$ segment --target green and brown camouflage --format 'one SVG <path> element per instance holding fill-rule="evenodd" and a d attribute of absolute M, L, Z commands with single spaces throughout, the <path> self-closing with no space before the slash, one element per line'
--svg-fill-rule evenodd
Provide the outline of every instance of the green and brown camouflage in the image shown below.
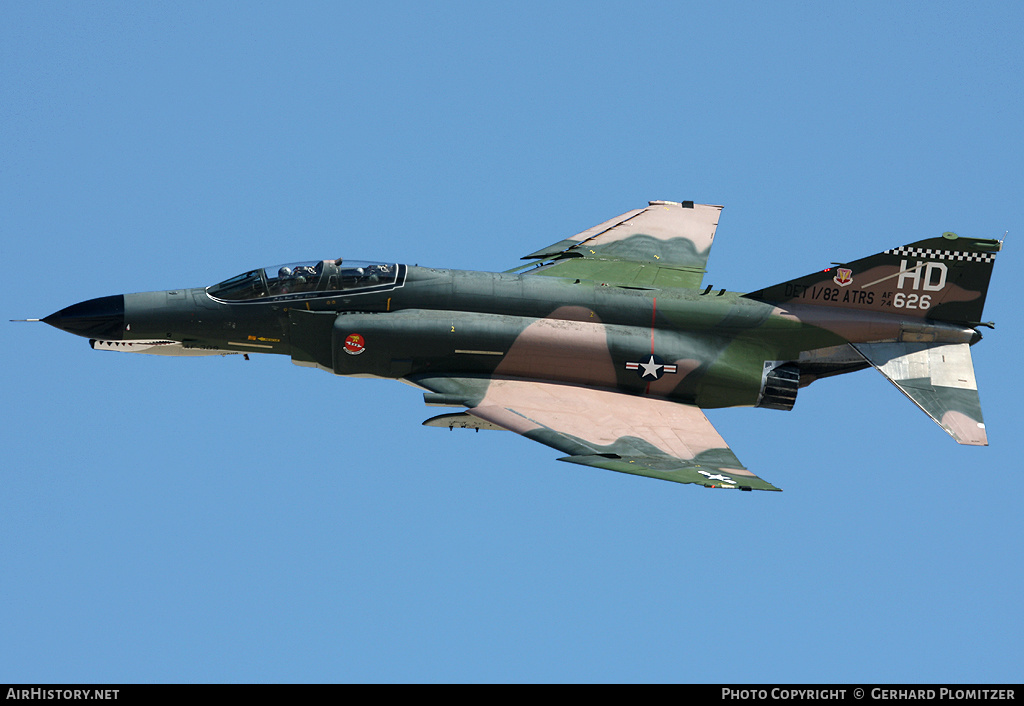
<path fill-rule="evenodd" d="M 980 338 L 984 300 L 999 242 L 944 234 L 747 294 L 701 286 L 721 206 L 657 201 L 526 256 L 529 264 L 501 273 L 424 268 L 393 263 L 354 263 L 338 259 L 253 270 L 210 287 L 105 297 L 76 304 L 43 319 L 58 328 L 90 338 L 92 348 L 173 355 L 278 354 L 337 375 L 399 379 L 423 390 L 426 404 L 460 409 L 423 422 L 436 427 L 510 430 L 563 452 L 568 462 L 707 487 L 779 490 L 745 468 L 706 418 L 702 409 L 742 406 L 792 410 L 799 389 L 820 378 L 875 367 L 961 444 L 987 445 L 969 347 Z"/>

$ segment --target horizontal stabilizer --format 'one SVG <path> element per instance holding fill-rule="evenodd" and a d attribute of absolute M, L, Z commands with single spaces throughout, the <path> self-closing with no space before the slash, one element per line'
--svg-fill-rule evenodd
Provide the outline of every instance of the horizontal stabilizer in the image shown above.
<path fill-rule="evenodd" d="M 970 351 L 968 343 L 945 344 L 896 342 L 892 343 L 852 343 L 856 350 L 960 444 L 983 446 L 988 444 Z"/>

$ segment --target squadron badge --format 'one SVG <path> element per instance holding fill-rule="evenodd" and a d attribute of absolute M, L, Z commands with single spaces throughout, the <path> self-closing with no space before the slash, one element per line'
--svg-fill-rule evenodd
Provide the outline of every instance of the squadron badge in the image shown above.
<path fill-rule="evenodd" d="M 359 334 L 351 334 L 345 339 L 344 346 L 344 350 L 351 355 L 359 355 L 365 351 L 365 339 Z"/>
<path fill-rule="evenodd" d="M 837 268 L 837 274 L 833 277 L 833 281 L 841 287 L 845 287 L 853 282 L 852 270 L 847 268 Z"/>

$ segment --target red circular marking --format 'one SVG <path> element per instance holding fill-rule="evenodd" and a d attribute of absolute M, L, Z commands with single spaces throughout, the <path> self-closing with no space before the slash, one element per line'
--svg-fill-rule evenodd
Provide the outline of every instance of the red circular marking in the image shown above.
<path fill-rule="evenodd" d="M 351 334 L 345 339 L 344 348 L 348 353 L 355 355 L 362 353 L 365 349 L 365 339 L 359 334 Z"/>

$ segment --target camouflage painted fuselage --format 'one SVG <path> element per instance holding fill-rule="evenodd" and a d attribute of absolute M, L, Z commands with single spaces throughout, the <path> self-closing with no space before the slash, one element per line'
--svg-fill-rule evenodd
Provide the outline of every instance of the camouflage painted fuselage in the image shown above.
<path fill-rule="evenodd" d="M 791 313 L 732 292 L 683 290 L 644 290 L 563 278 L 407 267 L 401 284 L 388 291 L 342 296 L 237 303 L 217 301 L 203 289 L 125 295 L 125 321 L 133 339 L 178 341 L 191 352 L 277 353 L 291 356 L 297 364 L 317 366 L 335 374 L 395 378 L 448 374 L 530 378 L 597 387 L 676 400 L 706 408 L 756 405 L 761 397 L 767 366 L 798 360 L 807 352 L 832 348 L 857 337 L 875 335 L 887 327 L 898 331 L 899 321 L 883 315 L 865 323 L 862 316 L 831 317 L 829 322 L 804 323 Z M 803 381 L 867 366 L 861 358 L 817 359 L 805 355 Z"/>

